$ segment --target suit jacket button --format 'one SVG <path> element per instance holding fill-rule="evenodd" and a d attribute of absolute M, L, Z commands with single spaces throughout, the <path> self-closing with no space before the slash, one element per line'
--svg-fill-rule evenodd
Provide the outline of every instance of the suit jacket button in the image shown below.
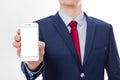
<path fill-rule="evenodd" d="M 84 72 L 83 74 L 82 72 L 80 75 L 81 78 L 84 78 L 85 76 Z"/>

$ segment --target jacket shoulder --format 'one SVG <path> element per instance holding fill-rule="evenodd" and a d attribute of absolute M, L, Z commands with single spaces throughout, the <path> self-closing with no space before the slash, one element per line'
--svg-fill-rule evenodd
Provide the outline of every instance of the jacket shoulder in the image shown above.
<path fill-rule="evenodd" d="M 53 15 L 49 16 L 48 16 L 44 18 L 42 18 L 38 20 L 34 21 L 35 22 L 39 23 L 37 24 L 45 23 L 43 24 L 50 22 L 51 22 L 51 18 Z"/>
<path fill-rule="evenodd" d="M 102 27 L 111 28 L 113 26 L 111 24 L 107 22 L 94 17 L 89 17 L 96 25 Z"/>

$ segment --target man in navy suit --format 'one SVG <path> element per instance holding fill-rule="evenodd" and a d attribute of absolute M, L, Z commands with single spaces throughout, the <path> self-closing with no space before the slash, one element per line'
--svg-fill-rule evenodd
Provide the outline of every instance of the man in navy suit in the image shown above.
<path fill-rule="evenodd" d="M 27 79 L 28 80 L 33 80 L 41 74 L 43 75 L 43 80 L 104 80 L 104 69 L 106 69 L 108 76 L 108 80 L 120 80 L 120 61 L 114 37 L 113 30 L 111 25 L 105 22 L 95 18 L 87 16 L 87 14 L 82 11 L 82 9 L 81 0 L 59 0 L 60 6 L 60 8 L 58 12 L 54 15 L 36 21 L 39 25 L 39 47 L 40 57 L 38 61 L 34 62 L 22 62 L 21 68 Z M 76 44 L 75 44 L 73 39 L 70 34 L 71 34 L 72 29 L 69 25 L 71 21 L 75 21 L 77 24 L 77 33 L 78 41 L 77 45 L 80 46 L 76 48 Z M 20 54 L 20 42 L 21 40 L 20 35 L 20 31 L 18 28 L 17 34 L 15 37 L 15 42 L 14 40 L 13 45 L 17 48 L 17 52 L 19 56 Z M 77 54 L 79 51 L 80 53 L 79 52 L 80 59 Z M 75 34 L 74 37 L 76 36 Z"/>

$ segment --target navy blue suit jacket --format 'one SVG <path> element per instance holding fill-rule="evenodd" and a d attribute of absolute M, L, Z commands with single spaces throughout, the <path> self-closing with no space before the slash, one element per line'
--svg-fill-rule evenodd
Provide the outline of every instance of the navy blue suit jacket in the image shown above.
<path fill-rule="evenodd" d="M 85 53 L 83 65 L 81 65 L 77 56 L 76 51 L 68 30 L 64 23 L 58 14 L 58 12 L 56 15 L 50 16 L 46 18 L 36 21 L 39 25 L 39 29 L 40 33 L 39 34 L 39 38 L 40 40 L 45 42 L 46 43 L 44 59 L 42 66 L 37 67 L 40 68 L 41 68 L 38 73 L 37 72 L 34 76 L 33 75 L 34 79 L 42 73 L 43 77 L 43 80 L 104 80 L 104 69 L 108 70 L 107 71 L 109 80 L 120 80 L 120 62 L 118 53 L 114 37 L 113 30 L 111 25 L 107 23 L 92 17 L 90 17 L 85 14 L 87 21 L 87 32 L 85 49 Z M 28 80 L 29 80 L 29 76 L 24 64 L 22 62 L 22 70 L 26 76 Z M 82 76 L 81 78 L 81 73 L 83 73 Z"/>

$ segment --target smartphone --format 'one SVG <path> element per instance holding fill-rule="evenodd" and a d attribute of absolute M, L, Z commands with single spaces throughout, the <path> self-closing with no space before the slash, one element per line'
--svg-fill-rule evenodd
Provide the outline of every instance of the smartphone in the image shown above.
<path fill-rule="evenodd" d="M 38 24 L 36 23 L 24 23 L 26 24 L 21 24 L 20 27 L 21 43 L 21 50 L 20 59 L 23 61 L 37 61 L 39 58 L 39 53 L 38 42 L 39 38 L 38 37 L 39 34 L 38 31 L 39 33 L 38 28 Z"/>

